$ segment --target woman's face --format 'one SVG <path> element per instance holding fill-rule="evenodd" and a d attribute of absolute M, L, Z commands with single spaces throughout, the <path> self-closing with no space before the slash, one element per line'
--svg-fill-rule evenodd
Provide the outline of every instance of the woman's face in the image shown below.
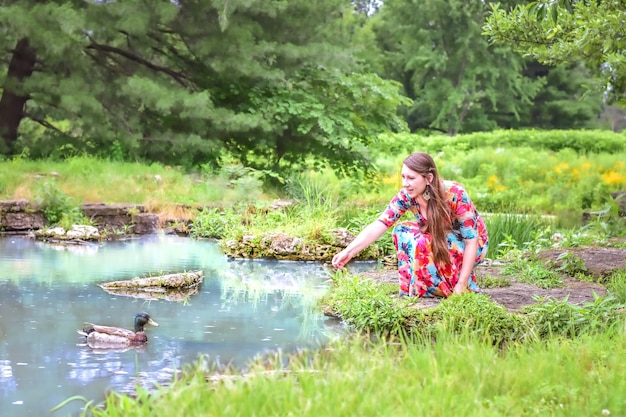
<path fill-rule="evenodd" d="M 404 164 L 401 171 L 402 182 L 402 186 L 407 192 L 411 198 L 415 198 L 420 195 L 424 193 L 426 187 L 429 183 L 428 179 L 422 175 L 410 169 Z"/>

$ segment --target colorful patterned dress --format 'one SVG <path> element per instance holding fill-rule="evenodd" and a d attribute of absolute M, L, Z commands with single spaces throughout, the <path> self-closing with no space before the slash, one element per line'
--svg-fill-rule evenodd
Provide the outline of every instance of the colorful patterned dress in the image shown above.
<path fill-rule="evenodd" d="M 398 256 L 399 292 L 401 296 L 410 296 L 427 297 L 440 296 L 447 297 L 451 295 L 463 263 L 464 239 L 478 238 L 478 249 L 474 266 L 479 264 L 485 257 L 488 247 L 488 234 L 484 223 L 465 189 L 458 183 L 451 181 L 444 181 L 444 187 L 451 210 L 453 223 L 452 230 L 447 237 L 448 249 L 451 261 L 448 265 L 436 265 L 432 255 L 430 234 L 420 232 L 420 226 L 426 225 L 426 220 L 420 212 L 419 204 L 403 189 L 395 196 L 378 219 L 389 228 L 394 225 L 408 210 L 415 215 L 416 221 L 401 222 L 393 229 L 393 240 Z M 468 287 L 470 291 L 477 292 L 481 291 L 477 284 L 475 274 L 472 269 Z"/>

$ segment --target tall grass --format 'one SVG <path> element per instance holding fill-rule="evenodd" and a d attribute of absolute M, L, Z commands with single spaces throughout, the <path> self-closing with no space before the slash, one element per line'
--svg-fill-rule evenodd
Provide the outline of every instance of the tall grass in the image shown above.
<path fill-rule="evenodd" d="M 89 409 L 95 417 L 173 416 L 315 416 L 446 416 L 450 415 L 475 416 L 623 416 L 626 409 L 626 379 L 622 377 L 626 371 L 626 338 L 601 336 L 515 345 L 504 351 L 466 336 L 457 337 L 441 334 L 435 343 L 394 344 L 382 343 L 371 344 L 359 338 L 334 344 L 325 351 L 291 357 L 288 369 L 281 369 L 282 356 L 273 361 L 259 361 L 251 366 L 247 373 L 207 377 L 207 372 L 199 367 L 175 382 L 171 388 L 162 388 L 156 394 L 141 390 L 137 398 L 114 394 L 108 397 L 105 409 Z"/>
<path fill-rule="evenodd" d="M 610 294 L 611 294 L 620 302 L 626 305 L 626 269 L 616 270 L 609 278 L 607 288 Z"/>
<path fill-rule="evenodd" d="M 504 213 L 483 215 L 489 236 L 489 247 L 487 256 L 494 259 L 499 258 L 502 254 L 514 249 L 521 249 L 527 247 L 532 243 L 536 244 L 543 241 L 546 242 L 551 233 L 555 221 L 554 218 L 535 215 L 527 215 Z"/>

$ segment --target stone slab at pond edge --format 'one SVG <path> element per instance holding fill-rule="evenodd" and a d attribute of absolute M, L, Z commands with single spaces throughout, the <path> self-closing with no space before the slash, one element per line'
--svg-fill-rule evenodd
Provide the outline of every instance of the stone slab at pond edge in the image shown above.
<path fill-rule="evenodd" d="M 99 231 L 108 233 L 116 231 L 123 231 L 128 234 L 149 234 L 157 232 L 160 226 L 159 215 L 152 213 L 148 213 L 144 205 L 128 203 L 107 204 L 101 203 L 84 203 L 81 208 L 83 213 Z M 25 199 L 17 199 L 15 200 L 0 200 L 0 229 L 3 233 L 16 234 L 39 230 L 45 227 L 46 220 L 43 208 Z"/>

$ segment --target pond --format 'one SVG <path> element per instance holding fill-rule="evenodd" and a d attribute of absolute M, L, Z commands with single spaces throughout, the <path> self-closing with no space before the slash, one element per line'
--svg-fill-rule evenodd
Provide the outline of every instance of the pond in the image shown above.
<path fill-rule="evenodd" d="M 132 392 L 136 386 L 151 387 L 156 383 L 165 384 L 180 370 L 200 359 L 210 368 L 232 365 L 241 368 L 253 358 L 271 351 L 291 352 L 302 349 L 319 347 L 342 332 L 341 327 L 335 320 L 324 317 L 316 303 L 328 288 L 328 270 L 321 263 L 236 260 L 228 260 L 214 242 L 174 236 L 154 235 L 126 241 L 74 246 L 58 246 L 23 237 L 0 237 L 0 413 L 1 417 L 34 416 L 65 416 L 79 414 L 85 401 L 74 400 L 52 413 L 52 408 L 75 395 L 96 403 L 104 401 L 105 391 Z M 202 270 L 205 278 L 198 292 L 181 300 L 145 299 L 109 294 L 96 285 L 104 282 L 187 271 Z M 76 331 L 88 322 L 132 328 L 135 313 L 146 310 L 160 326 L 146 326 L 149 342 L 143 348 L 124 350 L 94 350 L 85 345 Z"/>

